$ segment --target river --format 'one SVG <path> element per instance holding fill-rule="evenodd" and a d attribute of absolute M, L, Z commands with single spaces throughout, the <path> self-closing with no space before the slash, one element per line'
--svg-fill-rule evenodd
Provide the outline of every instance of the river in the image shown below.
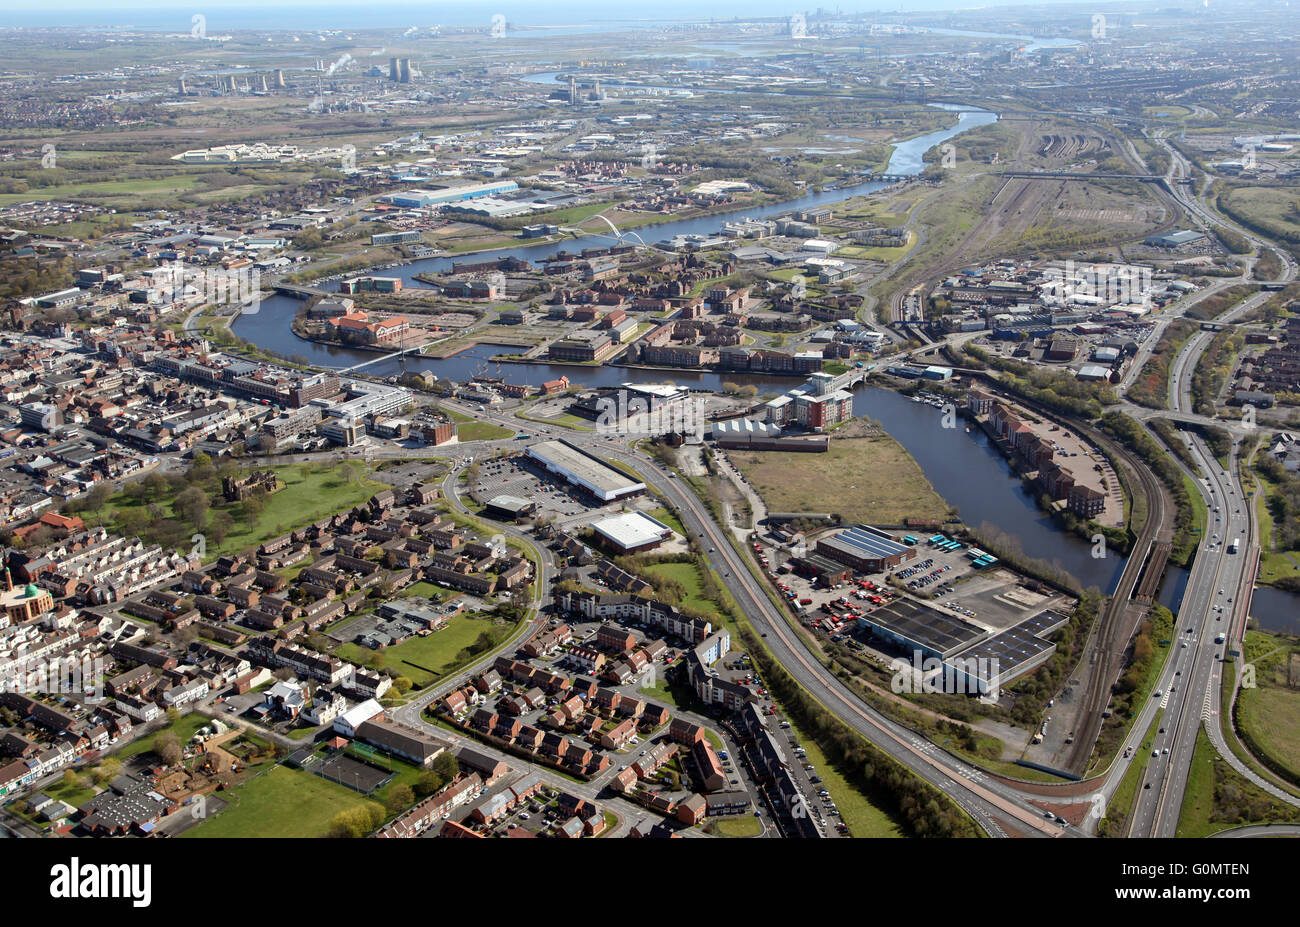
<path fill-rule="evenodd" d="M 855 414 L 876 418 L 918 462 L 938 492 L 974 527 L 986 521 L 1019 538 L 1025 553 L 1059 565 L 1086 585 L 1113 591 L 1126 559 L 1108 550 L 1106 558 L 1093 558 L 1092 545 L 1056 526 L 982 432 L 939 428 L 937 409 L 911 401 L 890 390 L 862 386 L 855 394 Z M 572 383 L 590 387 L 615 386 L 624 382 L 671 382 L 699 389 L 718 389 L 724 380 L 754 385 L 762 392 L 781 393 L 798 383 L 792 379 L 692 371 L 531 364 L 501 364 L 501 373 L 509 382 L 534 385 L 566 375 Z M 316 344 L 293 335 L 289 325 L 302 303 L 289 297 L 275 296 L 262 301 L 256 313 L 242 315 L 232 326 L 238 336 L 282 355 L 300 354 L 316 365 L 338 369 L 375 358 L 374 354 Z M 881 182 L 871 182 L 806 195 L 797 199 L 720 216 L 680 220 L 652 227 L 656 241 L 680 234 L 715 233 L 724 220 L 766 216 L 833 203 L 882 188 Z M 924 151 L 968 129 L 995 121 L 995 113 L 950 106 L 960 114 L 957 125 L 897 144 L 886 172 L 911 175 L 922 170 Z M 507 255 L 534 262 L 576 245 L 570 241 L 517 247 L 469 255 L 423 259 L 384 272 L 410 282 L 415 273 L 448 270 L 454 261 L 492 260 Z M 1264 587 L 1255 593 L 1252 611 L 1265 629 L 1300 633 L 1300 597 Z M 503 347 L 484 343 L 446 359 L 408 358 L 407 369 L 429 369 L 443 379 L 466 380 Z M 1177 611 L 1188 576 L 1185 569 L 1170 567 L 1158 601 Z M 391 359 L 365 368 L 370 376 L 390 376 L 400 372 L 400 363 Z"/>
<path fill-rule="evenodd" d="M 299 338 L 290 329 L 290 323 L 302 303 L 290 297 L 274 296 L 261 301 L 256 312 L 243 314 L 233 325 L 234 332 L 242 338 L 284 356 L 298 353 L 319 366 L 341 368 L 374 358 L 374 354 L 324 346 Z M 646 240 L 666 240 L 682 234 L 715 234 L 725 221 L 769 216 L 836 203 L 882 189 L 886 185 L 878 180 L 807 193 L 795 199 L 750 208 L 720 216 L 706 216 L 672 221 L 636 230 Z M 998 116 L 992 112 L 947 104 L 934 104 L 938 108 L 958 112 L 958 122 L 953 126 L 897 143 L 884 173 L 895 175 L 918 174 L 924 167 L 922 157 L 930 148 L 972 128 L 995 122 Z M 401 277 L 405 285 L 420 286 L 414 275 L 449 270 L 455 262 L 489 261 L 508 256 L 536 263 L 563 250 L 583 247 L 582 242 L 566 241 L 521 246 L 450 257 L 435 257 L 412 261 L 383 272 L 388 275 Z M 408 367 L 433 370 L 444 378 L 465 379 L 492 350 L 478 349 L 448 360 L 408 361 Z M 602 385 L 628 378 L 620 374 L 610 375 L 599 369 L 578 369 L 578 374 L 570 373 L 570 379 L 593 385 Z M 545 365 L 535 365 L 531 376 L 521 365 L 512 380 L 535 385 L 559 375 Z M 367 372 L 376 375 L 391 375 L 399 370 L 396 362 L 368 366 Z M 706 375 L 692 382 L 706 388 L 720 381 Z M 689 379 L 685 374 L 677 379 L 686 384 Z M 597 245 L 609 238 L 592 238 Z"/>

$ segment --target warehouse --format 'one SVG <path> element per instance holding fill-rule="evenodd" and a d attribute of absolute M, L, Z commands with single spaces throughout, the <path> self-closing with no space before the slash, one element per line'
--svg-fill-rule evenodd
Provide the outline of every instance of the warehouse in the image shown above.
<path fill-rule="evenodd" d="M 594 531 L 621 553 L 625 554 L 653 549 L 672 537 L 674 532 L 671 528 L 650 516 L 640 512 L 630 512 L 597 521 L 591 525 Z"/>
<path fill-rule="evenodd" d="M 518 190 L 518 184 L 513 181 L 501 181 L 490 183 L 459 186 L 442 189 L 417 189 L 380 197 L 380 201 L 403 207 L 425 207 L 486 197 Z"/>
<path fill-rule="evenodd" d="M 1044 639 L 1068 622 L 1068 615 L 1048 609 L 975 645 L 944 661 L 945 670 L 953 674 L 962 691 L 996 695 L 998 689 L 1047 661 L 1055 652 L 1057 645 Z"/>
<path fill-rule="evenodd" d="M 1093 381 L 1109 379 L 1111 372 L 1109 368 L 1096 364 L 1085 364 L 1077 371 L 1077 378 L 1083 380 L 1093 380 Z"/>
<path fill-rule="evenodd" d="M 646 484 L 638 481 L 564 440 L 541 441 L 525 450 L 526 457 L 542 465 L 547 471 L 584 490 L 603 503 L 644 492 Z"/>
<path fill-rule="evenodd" d="M 495 496 L 487 501 L 484 515 L 495 520 L 517 522 L 530 517 L 535 513 L 538 507 L 537 503 L 514 495 L 505 494 Z"/>
<path fill-rule="evenodd" d="M 1148 246 L 1173 249 L 1200 242 L 1206 239 L 1206 235 L 1202 232 L 1191 230 L 1181 230 L 1147 238 L 1143 242 Z"/>
<path fill-rule="evenodd" d="M 882 572 L 895 568 L 907 560 L 915 558 L 917 550 L 897 542 L 883 532 L 865 525 L 856 525 L 833 534 L 818 541 L 816 547 L 817 552 L 861 572 Z"/>
<path fill-rule="evenodd" d="M 881 640 L 891 648 L 908 654 L 947 660 L 965 651 L 990 636 L 988 631 L 954 614 L 941 611 L 918 601 L 909 599 L 898 599 L 858 618 L 858 628 Z"/>

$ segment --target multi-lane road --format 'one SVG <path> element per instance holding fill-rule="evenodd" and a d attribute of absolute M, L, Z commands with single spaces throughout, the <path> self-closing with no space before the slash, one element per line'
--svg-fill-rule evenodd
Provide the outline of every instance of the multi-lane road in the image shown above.
<path fill-rule="evenodd" d="M 633 450 L 631 437 L 572 431 L 565 438 L 595 455 L 632 467 L 677 510 L 685 525 L 710 547 L 710 562 L 774 657 L 823 706 L 884 753 L 950 797 L 991 836 L 1084 834 L 1081 830 L 1056 823 L 1026 794 L 938 747 L 920 735 L 871 708 L 821 663 L 754 571 L 745 554 L 732 545 L 730 531 L 716 523 L 699 498 L 657 462 Z M 1161 695 L 1145 706 L 1134 724 L 1127 743 L 1136 749 L 1158 710 L 1164 711 L 1155 746 L 1160 755 L 1151 759 L 1132 822 L 1133 835 L 1168 836 L 1175 831 L 1198 731 L 1204 718 L 1215 717 L 1222 653 L 1231 644 L 1248 596 L 1248 568 L 1256 544 L 1250 504 L 1243 498 L 1234 455 L 1226 472 L 1198 438 L 1189 447 L 1202 472 L 1195 476 L 1210 509 L 1209 540 L 1198 554 L 1184 597 L 1172 651 L 1158 684 Z M 1203 332 L 1190 339 L 1171 366 L 1171 410 L 1178 415 L 1191 414 L 1190 383 L 1195 366 L 1212 336 Z M 1172 181 L 1188 168 L 1172 148 L 1171 186 L 1189 213 L 1207 225 L 1223 221 Z M 1112 796 L 1132 758 L 1113 763 L 1100 789 Z M 386 451 L 377 456 L 463 456 L 474 451 L 461 447 L 418 452 Z M 504 412 L 473 410 L 474 417 L 516 429 L 520 423 Z M 1175 315 L 1237 280 L 1218 282 L 1177 307 Z M 1228 322 L 1255 307 L 1260 298 L 1253 298 L 1224 317 Z M 1284 253 L 1284 281 L 1295 278 L 1295 263 Z M 546 552 L 542 552 L 543 581 L 554 571 Z M 412 706 L 405 719 L 420 726 L 419 706 Z M 1238 553 L 1227 552 L 1233 538 L 1240 540 Z M 1255 236 L 1234 227 L 1234 231 L 1263 246 Z M 1224 644 L 1214 643 L 1220 631 L 1229 636 Z"/>
<path fill-rule="evenodd" d="M 1158 683 L 1159 694 L 1135 721 L 1129 745 L 1140 744 L 1158 709 L 1164 711 L 1131 822 L 1130 836 L 1169 837 L 1176 835 L 1179 817 L 1199 733 L 1204 724 L 1212 745 L 1231 759 L 1238 770 L 1281 799 L 1300 806 L 1300 801 L 1269 783 L 1231 757 L 1220 731 L 1219 705 L 1225 652 L 1240 646 L 1249 601 L 1258 541 L 1252 501 L 1244 492 L 1236 453 L 1242 431 L 1249 433 L 1252 424 L 1246 421 L 1231 430 L 1235 438 L 1224 467 L 1199 436 L 1188 435 L 1188 449 L 1198 468 L 1193 475 L 1208 507 L 1207 524 L 1176 619 L 1170 654 Z M 1169 408 L 1178 413 L 1193 413 L 1191 388 L 1194 370 L 1215 334 L 1206 330 L 1191 337 L 1170 365 Z M 1179 196 L 1180 203 L 1207 228 L 1214 225 L 1229 227 L 1261 250 L 1269 244 L 1215 214 L 1195 194 Z M 1171 155 L 1170 182 L 1190 175 L 1190 165 L 1163 137 L 1159 140 Z M 1270 294 L 1258 293 L 1214 321 L 1233 322 L 1260 305 Z M 1284 267 L 1278 283 L 1296 279 L 1297 267 L 1290 255 L 1279 251 Z M 1114 776 L 1107 786 L 1119 783 Z"/>

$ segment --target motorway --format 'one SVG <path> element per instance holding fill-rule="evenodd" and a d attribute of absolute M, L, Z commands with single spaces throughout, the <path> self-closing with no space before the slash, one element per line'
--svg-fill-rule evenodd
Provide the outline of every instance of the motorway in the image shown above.
<path fill-rule="evenodd" d="M 1188 448 L 1198 467 L 1197 482 L 1211 516 L 1189 577 L 1174 627 L 1173 646 L 1158 683 L 1159 699 L 1153 698 L 1135 722 L 1128 742 L 1138 744 L 1156 714 L 1156 701 L 1165 713 L 1152 746 L 1159 756 L 1152 755 L 1131 821 L 1130 837 L 1175 837 L 1198 734 L 1204 723 L 1213 745 L 1242 773 L 1275 795 L 1300 807 L 1300 802 L 1244 767 L 1228 750 L 1219 727 L 1220 691 L 1225 651 L 1241 647 L 1258 543 L 1252 500 L 1244 494 L 1237 457 L 1240 430 L 1236 428 L 1226 470 L 1199 436 L 1189 436 Z M 1189 339 L 1170 366 L 1170 408 L 1177 412 L 1192 413 L 1191 382 L 1196 366 L 1214 333 L 1202 332 Z M 1188 210 L 1206 224 L 1225 224 L 1260 248 L 1268 244 L 1212 213 L 1198 198 L 1179 196 Z M 1163 139 L 1159 139 L 1172 156 L 1169 178 L 1190 176 L 1189 164 Z M 1215 321 L 1232 321 L 1250 311 L 1269 295 L 1261 292 Z M 1279 252 L 1285 264 L 1280 283 L 1296 279 L 1296 265 L 1289 255 Z M 1229 551 L 1236 539 L 1238 551 Z"/>
<path fill-rule="evenodd" d="M 678 511 L 684 524 L 717 552 L 711 563 L 773 656 L 818 702 L 880 750 L 946 794 L 992 836 L 1085 834 L 1085 830 L 1056 824 L 1016 788 L 963 761 L 867 705 L 816 658 L 779 606 L 768 595 L 765 580 L 752 572 L 747 556 L 732 546 L 730 532 L 716 523 L 696 495 L 656 462 L 632 450 L 632 438 L 573 431 L 566 439 L 594 454 L 631 467 Z M 1183 601 L 1175 647 L 1158 683 L 1163 695 L 1144 707 L 1130 732 L 1129 745 L 1140 741 L 1160 704 L 1165 710 L 1165 731 L 1155 742 L 1162 755 L 1149 766 L 1150 789 L 1142 789 L 1133 819 L 1133 835 L 1170 835 L 1174 832 L 1200 723 L 1218 710 L 1219 659 L 1225 646 L 1212 643 L 1220 629 L 1243 624 L 1246 595 L 1242 586 L 1256 546 L 1251 506 L 1243 504 L 1235 457 L 1224 472 L 1200 440 L 1193 437 L 1190 449 L 1210 481 L 1198 480 L 1212 512 L 1221 518 L 1209 532 L 1220 537 L 1198 554 Z M 1190 376 L 1211 335 L 1206 332 L 1190 339 L 1172 366 L 1173 412 L 1190 415 Z M 475 452 L 464 446 L 423 450 L 384 449 L 377 456 L 444 457 Z M 464 408 L 477 419 L 517 429 L 520 423 L 505 414 Z M 1204 222 L 1222 222 L 1197 200 L 1179 195 L 1179 201 Z M 1113 796 L 1128 761 L 1115 762 L 1101 789 Z M 1182 303 L 1183 310 L 1241 278 L 1217 282 Z M 534 592 L 539 595 L 555 568 L 548 551 L 540 550 L 543 575 Z M 419 715 L 422 704 L 413 703 L 400 712 L 403 722 L 427 728 Z M 1227 540 L 1241 538 L 1241 552 L 1226 554 Z M 1294 279 L 1296 267 L 1286 254 L 1285 280 Z M 1170 175 L 1186 169 L 1175 151 Z M 449 499 L 455 499 L 455 486 L 444 484 Z M 1243 230 L 1236 230 L 1252 241 L 1259 240 Z M 1129 372 L 1141 369 L 1138 358 Z M 1250 311 L 1245 305 L 1231 315 Z M 437 695 L 431 691 L 420 703 Z M 530 627 L 540 620 L 535 612 Z"/>

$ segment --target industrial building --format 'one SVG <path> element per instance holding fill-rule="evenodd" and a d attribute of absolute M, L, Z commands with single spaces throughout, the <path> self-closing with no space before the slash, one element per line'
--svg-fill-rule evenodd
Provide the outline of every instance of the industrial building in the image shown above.
<path fill-rule="evenodd" d="M 670 527 L 648 515 L 640 512 L 628 512 L 595 522 L 591 526 L 595 532 L 612 545 L 621 553 L 625 554 L 653 549 L 672 537 L 674 532 Z"/>
<path fill-rule="evenodd" d="M 939 610 L 916 600 L 905 598 L 897 599 L 858 618 L 858 626 L 894 649 L 910 654 L 918 653 L 922 656 L 946 660 L 989 638 L 989 631 L 957 615 Z"/>
<path fill-rule="evenodd" d="M 1056 644 L 1044 639 L 1068 622 L 1069 616 L 1049 609 L 995 635 L 944 661 L 945 669 L 951 671 L 960 691 L 988 694 L 995 692 L 1001 686 L 1046 662 L 1056 652 Z"/>
<path fill-rule="evenodd" d="M 552 440 L 537 443 L 525 449 L 525 456 L 543 466 L 547 471 L 584 490 L 603 503 L 644 492 L 647 484 L 636 480 L 566 441 Z"/>
<path fill-rule="evenodd" d="M 963 618 L 912 599 L 899 599 L 858 618 L 858 627 L 884 643 L 888 649 L 909 655 L 919 670 L 923 661 L 930 661 L 924 670 L 942 672 L 943 686 L 941 691 L 996 696 L 999 689 L 1013 680 L 1045 663 L 1055 652 L 1057 644 L 1045 639 L 1069 621 L 1069 616 L 1052 609 L 1046 609 L 1010 627 L 995 633 Z"/>
<path fill-rule="evenodd" d="M 517 522 L 532 516 L 538 508 L 537 503 L 514 495 L 503 494 L 492 497 L 486 504 L 485 514 L 490 518 L 500 521 L 508 521 Z"/>
<path fill-rule="evenodd" d="M 1144 240 L 1144 244 L 1149 246 L 1173 249 L 1206 240 L 1206 235 L 1202 232 L 1191 230 L 1181 230 L 1151 237 Z"/>
<path fill-rule="evenodd" d="M 380 201 L 407 208 L 420 208 L 464 201 L 517 191 L 519 187 L 515 181 L 496 181 L 489 183 L 451 187 L 443 189 L 419 189 L 396 193 L 380 197 Z"/>
<path fill-rule="evenodd" d="M 916 549 L 897 542 L 884 532 L 866 525 L 856 525 L 819 540 L 815 546 L 818 553 L 861 572 L 882 572 L 896 568 L 905 561 L 916 557 Z"/>

